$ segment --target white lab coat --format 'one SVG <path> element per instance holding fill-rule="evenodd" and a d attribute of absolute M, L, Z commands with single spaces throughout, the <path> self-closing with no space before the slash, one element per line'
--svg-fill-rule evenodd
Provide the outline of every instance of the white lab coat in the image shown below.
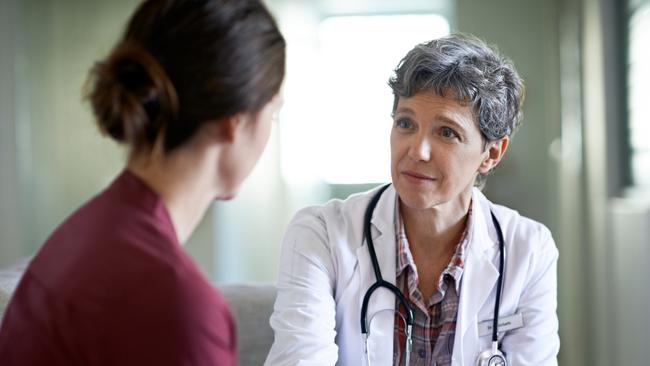
<path fill-rule="evenodd" d="M 281 255 L 277 298 L 270 323 L 275 333 L 275 339 L 265 365 L 365 365 L 364 344 L 360 328 L 360 311 L 364 294 L 375 281 L 370 256 L 362 234 L 364 213 L 375 191 L 354 195 L 343 201 L 334 200 L 324 205 L 305 208 L 297 213 L 290 224 L 284 237 Z M 557 365 L 556 357 L 559 350 L 556 273 L 558 252 L 548 229 L 541 224 L 521 216 L 517 212 L 502 206 L 491 204 L 476 187 L 473 191 L 473 228 L 462 279 L 452 362 L 454 366 L 475 365 L 478 354 L 490 347 L 491 333 L 480 337 L 478 324 L 493 318 L 499 259 L 498 239 L 490 214 L 491 207 L 501 226 L 505 241 L 506 259 L 500 318 L 522 313 L 525 326 L 500 335 L 501 347 L 511 366 L 534 366 Z M 368 317 L 375 316 L 370 325 L 369 348 L 371 365 L 391 365 L 393 358 L 393 337 L 395 298 L 388 290 L 380 289 L 373 294 L 369 303 Z M 394 284 L 396 271 L 395 209 L 396 193 L 392 185 L 382 194 L 371 220 L 371 230 L 383 278 Z"/>

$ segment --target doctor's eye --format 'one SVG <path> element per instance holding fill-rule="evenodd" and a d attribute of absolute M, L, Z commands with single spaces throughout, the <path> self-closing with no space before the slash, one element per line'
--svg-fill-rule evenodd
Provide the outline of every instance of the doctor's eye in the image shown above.
<path fill-rule="evenodd" d="M 442 127 L 440 131 L 440 135 L 445 139 L 460 139 L 460 136 L 452 129 L 448 127 Z"/>
<path fill-rule="evenodd" d="M 410 129 L 414 128 L 414 124 L 413 123 L 410 119 L 406 118 L 399 118 L 395 120 L 394 125 L 396 128 L 401 129 Z"/>

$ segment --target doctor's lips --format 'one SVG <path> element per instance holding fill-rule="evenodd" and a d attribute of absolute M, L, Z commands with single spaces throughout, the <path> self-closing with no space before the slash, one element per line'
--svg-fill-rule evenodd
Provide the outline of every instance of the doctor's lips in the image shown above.
<path fill-rule="evenodd" d="M 423 183 L 432 182 L 436 180 L 435 178 L 416 172 L 407 170 L 403 171 L 401 171 L 402 176 L 403 175 L 410 180 L 415 181 L 413 182 Z"/>

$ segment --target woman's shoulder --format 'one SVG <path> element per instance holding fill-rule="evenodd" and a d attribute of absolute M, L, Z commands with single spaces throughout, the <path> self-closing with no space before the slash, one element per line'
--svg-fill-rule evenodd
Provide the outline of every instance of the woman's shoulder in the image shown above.
<path fill-rule="evenodd" d="M 113 287 L 128 286 L 134 282 L 132 278 L 141 278 L 148 273 L 172 266 L 180 260 L 177 241 L 172 224 L 159 205 L 154 206 L 150 209 L 125 198 L 110 187 L 91 199 L 69 216 L 47 239 L 30 264 L 30 271 L 47 287 L 59 293 L 74 292 L 89 286 L 96 287 L 100 284 Z"/>
<path fill-rule="evenodd" d="M 289 225 L 290 227 L 295 226 L 307 225 L 311 226 L 315 225 L 325 229 L 329 226 L 337 226 L 335 227 L 361 226 L 365 211 L 372 197 L 376 194 L 380 187 L 376 187 L 367 191 L 352 194 L 344 199 L 334 198 L 322 204 L 307 206 L 297 211 Z"/>
<path fill-rule="evenodd" d="M 354 253 L 362 242 L 363 234 L 364 215 L 370 201 L 380 187 L 368 191 L 353 194 L 344 199 L 332 199 L 323 204 L 309 206 L 297 211 L 287 228 L 283 240 L 283 247 L 290 248 L 300 247 L 302 250 L 306 247 L 316 246 L 329 256 L 338 253 L 344 256 Z M 380 211 L 383 202 L 383 206 L 391 206 L 393 210 L 394 207 L 387 203 L 394 202 L 394 190 L 389 189 L 382 197 L 376 211 Z"/>

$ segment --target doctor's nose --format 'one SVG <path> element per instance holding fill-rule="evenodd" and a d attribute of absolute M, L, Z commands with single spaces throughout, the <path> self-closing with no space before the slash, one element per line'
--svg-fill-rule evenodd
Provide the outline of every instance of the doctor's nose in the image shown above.
<path fill-rule="evenodd" d="M 431 147 L 430 143 L 427 138 L 419 137 L 415 137 L 411 143 L 409 147 L 409 156 L 415 161 L 429 161 L 431 152 Z"/>

